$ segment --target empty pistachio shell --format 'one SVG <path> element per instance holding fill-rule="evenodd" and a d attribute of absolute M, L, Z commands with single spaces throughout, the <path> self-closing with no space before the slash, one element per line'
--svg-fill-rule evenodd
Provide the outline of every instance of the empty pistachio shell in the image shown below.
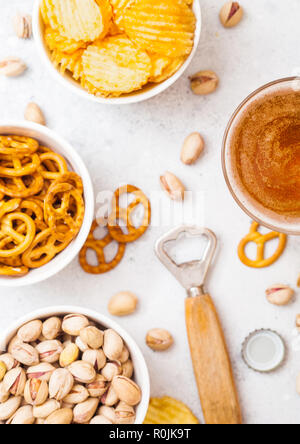
<path fill-rule="evenodd" d="M 124 344 L 122 339 L 114 330 L 110 329 L 104 331 L 104 341 L 103 350 L 108 359 L 112 361 L 118 360 L 122 353 Z"/>
<path fill-rule="evenodd" d="M 75 384 L 72 388 L 69 394 L 64 398 L 64 402 L 66 403 L 73 404 L 77 404 L 83 402 L 89 398 L 89 393 L 87 389 L 87 388 L 80 384 Z"/>
<path fill-rule="evenodd" d="M 7 353 L 0 355 L 0 362 L 2 362 L 5 364 L 7 371 L 11 370 L 11 369 L 16 367 L 20 365 L 13 357 L 11 354 Z"/>
<path fill-rule="evenodd" d="M 99 398 L 100 397 L 105 393 L 108 388 L 109 382 L 105 377 L 101 375 L 97 375 L 95 380 L 91 383 L 87 385 L 87 388 L 90 396 L 93 397 Z"/>
<path fill-rule="evenodd" d="M 60 402 L 54 399 L 49 399 L 43 404 L 39 406 L 34 406 L 33 409 L 33 416 L 36 418 L 46 419 L 48 417 L 54 412 L 59 409 L 60 409 Z"/>
<path fill-rule="evenodd" d="M 14 17 L 13 22 L 13 26 L 17 37 L 24 39 L 28 39 L 31 37 L 32 33 L 32 19 L 30 15 L 24 14 L 18 14 Z"/>
<path fill-rule="evenodd" d="M 63 367 L 67 367 L 73 362 L 77 360 L 79 355 L 79 350 L 76 344 L 71 343 L 67 345 L 60 355 L 59 362 L 62 368 Z"/>
<path fill-rule="evenodd" d="M 112 381 L 114 377 L 121 374 L 122 372 L 122 367 L 121 363 L 117 361 L 112 361 L 114 362 L 108 362 L 105 366 L 101 371 L 101 375 L 103 375 L 107 381 Z"/>
<path fill-rule="evenodd" d="M 41 405 L 47 400 L 49 391 L 48 390 L 48 385 L 46 381 L 42 381 L 38 379 L 31 379 L 26 382 L 24 393 L 24 396 L 26 403 L 35 406 Z"/>
<path fill-rule="evenodd" d="M 136 309 L 138 301 L 138 299 L 136 295 L 130 292 L 120 292 L 112 297 L 108 305 L 108 309 L 110 313 L 111 314 L 115 316 L 126 316 L 132 314 Z"/>
<path fill-rule="evenodd" d="M 27 406 L 20 407 L 14 414 L 7 422 L 7 424 L 18 425 L 29 425 L 34 424 L 35 420 L 35 418 L 33 415 L 33 410 L 32 406 L 26 405 Z"/>
<path fill-rule="evenodd" d="M 23 395 L 26 382 L 26 377 L 25 370 L 20 367 L 19 368 L 15 368 L 11 370 L 6 374 L 4 379 L 3 381 L 5 389 L 11 393 L 12 395 L 19 396 Z"/>
<path fill-rule="evenodd" d="M 12 345 L 11 353 L 15 360 L 19 361 L 22 364 L 27 366 L 31 366 L 39 364 L 39 358 L 38 351 L 33 347 L 30 344 L 24 343 L 17 341 L 18 342 L 14 342 L 13 347 Z"/>
<path fill-rule="evenodd" d="M 215 72 L 208 70 L 206 71 L 200 71 L 194 75 L 190 78 L 192 91 L 197 95 L 207 95 L 213 93 L 217 88 L 219 83 L 219 79 Z"/>
<path fill-rule="evenodd" d="M 122 401 L 117 405 L 117 406 L 115 410 L 115 414 L 117 421 L 118 424 L 133 424 L 135 421 L 135 417 L 136 417 L 134 408 L 131 406 Z"/>
<path fill-rule="evenodd" d="M 111 423 L 115 424 L 117 421 L 115 413 L 115 409 L 112 407 L 104 406 L 104 405 L 100 407 L 98 411 L 98 415 L 106 417 Z"/>
<path fill-rule="evenodd" d="M 0 382 L 2 381 L 7 371 L 7 370 L 6 366 L 4 362 L 0 361 Z"/>
<path fill-rule="evenodd" d="M 42 329 L 42 333 L 45 339 L 48 340 L 53 340 L 57 338 L 61 332 L 61 324 L 62 326 L 61 320 L 57 317 L 52 317 L 44 321 Z"/>
<path fill-rule="evenodd" d="M 28 379 L 34 379 L 32 378 L 43 380 L 47 382 L 49 382 L 51 376 L 55 368 L 52 364 L 48 363 L 42 363 L 35 366 L 29 367 L 27 370 L 27 375 Z"/>
<path fill-rule="evenodd" d="M 192 165 L 193 164 L 198 160 L 202 153 L 204 149 L 204 141 L 202 137 L 198 132 L 194 132 L 187 137 L 184 142 L 181 153 L 181 160 L 184 164 L 188 165 Z"/>
<path fill-rule="evenodd" d="M 0 63 L 0 75 L 3 75 L 9 77 L 15 77 L 20 75 L 24 73 L 24 72 L 27 68 L 26 64 L 20 59 L 16 57 L 8 57 L 6 58 L 1 60 Z"/>
<path fill-rule="evenodd" d="M 73 413 L 72 409 L 64 408 L 65 409 L 60 409 L 55 411 L 51 414 L 47 418 L 45 421 L 45 425 L 67 425 L 72 423 L 73 417 Z"/>
<path fill-rule="evenodd" d="M 89 321 L 84 315 L 78 314 L 71 314 L 64 317 L 62 325 L 62 328 L 64 332 L 71 335 L 72 336 L 79 336 L 81 330 L 89 325 Z"/>
<path fill-rule="evenodd" d="M 46 120 L 44 115 L 41 109 L 36 103 L 32 102 L 27 105 L 27 106 L 24 113 L 24 116 L 27 121 L 31 121 L 41 125 L 46 125 Z"/>
<path fill-rule="evenodd" d="M 42 332 L 42 322 L 39 320 L 34 320 L 22 326 L 18 331 L 17 335 L 20 340 L 25 343 L 34 342 L 38 340 Z"/>
<path fill-rule="evenodd" d="M 91 398 L 81 403 L 76 405 L 73 411 L 74 415 L 74 422 L 78 424 L 85 424 L 89 422 L 94 415 L 97 409 L 99 403 L 99 399 L 93 398 Z"/>
<path fill-rule="evenodd" d="M 172 336 L 167 330 L 163 329 L 152 329 L 147 333 L 146 340 L 147 345 L 152 349 L 156 351 L 163 351 L 168 349 L 173 343 L 173 338 Z"/>
<path fill-rule="evenodd" d="M 269 287 L 266 291 L 267 300 L 272 304 L 274 305 L 283 306 L 289 304 L 293 298 L 294 294 L 294 290 L 288 286 L 286 285 L 280 284 L 276 284 L 274 285 Z"/>
<path fill-rule="evenodd" d="M 5 387 L 3 382 L 1 382 L 0 385 L 0 403 L 6 402 L 9 398 L 10 394 L 9 391 L 7 391 Z"/>
<path fill-rule="evenodd" d="M 23 398 L 19 397 L 12 396 L 6 401 L 0 404 L 0 420 L 4 421 L 9 419 L 18 409 L 21 405 L 22 399 Z"/>
<path fill-rule="evenodd" d="M 106 357 L 102 349 L 98 349 L 100 350 L 88 350 L 84 352 L 82 356 L 82 360 L 88 362 L 93 366 L 97 373 L 99 371 L 105 366 L 106 362 Z"/>
<path fill-rule="evenodd" d="M 119 398 L 114 389 L 111 385 L 109 388 L 101 398 L 101 403 L 105 405 L 106 406 L 112 407 L 113 406 L 119 401 Z"/>
<path fill-rule="evenodd" d="M 137 384 L 133 381 L 123 376 L 115 376 L 112 382 L 112 386 L 116 393 L 119 399 L 124 402 L 131 406 L 134 406 L 140 403 L 141 399 L 141 391 Z"/>
<path fill-rule="evenodd" d="M 122 366 L 122 375 L 130 379 L 132 377 L 133 373 L 134 370 L 132 361 L 129 358 L 129 360 L 125 362 Z"/>
<path fill-rule="evenodd" d="M 222 8 L 220 12 L 220 20 L 224 27 L 229 28 L 236 26 L 242 19 L 243 15 L 243 9 L 238 2 L 227 2 Z"/>
<path fill-rule="evenodd" d="M 65 398 L 70 392 L 74 384 L 74 379 L 71 373 L 67 369 L 57 368 L 52 374 L 49 383 L 49 392 L 50 398 L 54 398 L 59 401 Z"/>
<path fill-rule="evenodd" d="M 98 350 L 103 344 L 103 339 L 104 335 L 102 331 L 101 331 L 97 328 L 93 326 L 89 326 L 84 328 L 80 331 L 80 337 L 81 339 L 89 348 Z"/>
<path fill-rule="evenodd" d="M 77 361 L 73 363 L 68 367 L 68 368 L 71 374 L 72 374 L 76 381 L 81 383 L 88 384 L 94 381 L 96 377 L 96 372 L 92 365 L 88 362 L 84 361 Z"/>
<path fill-rule="evenodd" d="M 97 416 L 96 416 L 91 420 L 89 424 L 93 425 L 104 424 L 112 424 L 112 423 L 109 419 L 104 416 L 99 415 Z"/>
<path fill-rule="evenodd" d="M 39 354 L 39 359 L 40 357 L 41 362 L 54 363 L 58 361 L 61 353 L 62 353 L 63 349 L 62 343 L 60 341 L 56 340 L 49 340 L 39 343 L 36 347 L 36 349 Z"/>

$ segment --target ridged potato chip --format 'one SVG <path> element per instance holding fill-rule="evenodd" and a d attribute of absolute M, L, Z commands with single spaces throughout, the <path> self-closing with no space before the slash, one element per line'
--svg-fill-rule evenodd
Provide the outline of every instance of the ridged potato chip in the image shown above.
<path fill-rule="evenodd" d="M 152 68 L 151 75 L 148 82 L 160 83 L 172 76 L 176 72 L 177 72 L 184 62 L 186 57 L 179 57 L 174 59 L 162 56 L 155 54 L 150 54 L 152 64 Z"/>
<path fill-rule="evenodd" d="M 187 406 L 181 402 L 173 398 L 166 396 L 162 398 L 151 398 L 147 414 L 145 419 L 144 424 L 164 424 L 162 425 L 171 424 L 199 424 L 198 420 Z"/>
<path fill-rule="evenodd" d="M 71 72 L 75 80 L 79 80 L 81 78 L 83 70 L 82 63 L 82 59 L 83 49 L 75 51 L 73 54 L 69 54 L 65 53 L 55 50 L 52 52 L 51 57 L 53 63 L 55 67 L 59 67 L 62 75 L 67 70 Z"/>
<path fill-rule="evenodd" d="M 94 94 L 105 96 L 118 96 L 124 93 L 128 93 L 139 89 L 148 82 L 151 70 L 151 62 L 150 58 L 146 52 L 138 48 L 124 34 L 110 37 L 89 46 L 84 52 L 82 58 L 83 69 L 82 84 L 84 87 Z"/>
<path fill-rule="evenodd" d="M 103 37 L 107 34 L 112 17 L 112 9 L 109 0 L 43 0 L 41 11 L 46 24 L 50 24 L 51 27 L 56 30 L 64 37 L 78 41 L 90 42 Z"/>
<path fill-rule="evenodd" d="M 135 1 L 133 0 L 110 0 L 111 4 L 113 8 L 114 22 L 121 28 L 119 29 L 124 29 L 122 25 L 122 21 L 124 16 L 125 10 Z"/>
<path fill-rule="evenodd" d="M 190 6 L 183 0 L 135 0 L 135 2 L 125 9 L 124 15 L 122 21 L 126 33 L 132 41 L 136 43 L 139 47 L 151 52 L 170 57 L 174 57 L 188 56 L 193 47 L 196 19 Z"/>
<path fill-rule="evenodd" d="M 68 54 L 72 54 L 80 49 L 85 49 L 87 45 L 84 41 L 77 41 L 70 39 L 68 39 L 60 35 L 58 31 L 54 30 L 49 26 L 47 26 L 44 32 L 45 41 L 49 49 L 52 51 L 57 50 L 55 51 L 63 52 Z"/>

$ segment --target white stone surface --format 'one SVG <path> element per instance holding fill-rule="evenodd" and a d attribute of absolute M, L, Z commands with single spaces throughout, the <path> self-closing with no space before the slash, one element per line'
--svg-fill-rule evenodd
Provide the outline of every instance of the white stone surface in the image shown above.
<path fill-rule="evenodd" d="M 136 184 L 149 194 L 159 190 L 158 176 L 167 169 L 177 174 L 192 192 L 199 191 L 203 201 L 203 223 L 215 231 L 219 239 L 219 251 L 207 286 L 213 297 L 221 317 L 232 358 L 245 421 L 252 424 L 300 423 L 300 399 L 295 390 L 295 378 L 300 369 L 300 352 L 293 350 L 293 328 L 296 314 L 300 311 L 299 297 L 290 307 L 278 308 L 268 305 L 263 292 L 268 285 L 278 281 L 295 285 L 299 269 L 300 238 L 290 238 L 285 254 L 272 268 L 261 270 L 248 269 L 239 262 L 236 252 L 237 244 L 249 229 L 249 220 L 236 205 L 226 188 L 222 174 L 220 158 L 222 137 L 227 122 L 234 109 L 245 96 L 261 85 L 274 79 L 291 75 L 300 69 L 299 51 L 300 31 L 299 23 L 300 7 L 299 0 L 280 1 L 276 0 L 242 0 L 246 13 L 243 21 L 236 29 L 224 30 L 219 23 L 218 14 L 222 2 L 218 0 L 201 0 L 203 12 L 203 31 L 198 52 L 187 73 L 165 93 L 145 103 L 122 107 L 101 106 L 74 96 L 51 78 L 36 54 L 34 42 L 18 40 L 13 34 L 11 20 L 17 10 L 31 12 L 33 0 L 2 0 L 0 6 L 0 58 L 13 55 L 22 57 L 28 64 L 29 70 L 23 77 L 16 79 L 0 79 L 0 120 L 22 119 L 25 106 L 31 100 L 38 102 L 45 111 L 49 127 L 65 137 L 80 153 L 90 170 L 97 192 L 104 189 L 115 190 L 121 182 Z M 116 292 L 127 289 L 136 292 L 140 299 L 139 309 L 134 316 L 118 320 L 135 338 L 144 353 L 150 370 L 153 396 L 168 395 L 176 397 L 187 403 L 200 418 L 201 412 L 187 344 L 184 315 L 184 291 L 160 264 L 153 253 L 154 241 L 169 227 L 152 227 L 142 240 L 128 247 L 125 259 L 116 270 L 103 276 L 91 276 L 84 273 L 76 261 L 54 278 L 41 284 L 23 289 L 0 289 L 0 325 L 3 330 L 11 321 L 36 308 L 54 304 L 73 304 L 85 306 L 107 313 L 107 301 Z M 262 327 L 275 329 L 282 334 L 288 345 L 288 356 L 285 366 L 274 374 L 260 375 L 249 370 L 242 361 L 240 352 L 243 339 L 250 331 Z M 180 147 L 186 135 L 195 130 L 201 131 L 206 138 L 206 153 L 195 167 L 186 167 L 179 162 Z M 214 69 L 220 76 L 221 82 L 217 93 L 205 98 L 194 96 L 189 89 L 188 76 L 201 69 Z M 146 330 L 153 327 L 166 327 L 175 337 L 175 346 L 167 353 L 153 353 L 143 344 Z"/>

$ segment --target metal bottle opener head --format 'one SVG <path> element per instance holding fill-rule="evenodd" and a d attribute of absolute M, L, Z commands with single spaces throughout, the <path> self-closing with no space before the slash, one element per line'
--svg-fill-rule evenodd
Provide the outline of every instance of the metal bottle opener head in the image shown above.
<path fill-rule="evenodd" d="M 155 248 L 156 253 L 159 259 L 181 284 L 186 290 L 190 296 L 197 296 L 204 293 L 204 285 L 208 270 L 215 254 L 217 243 L 216 235 L 209 229 L 192 226 L 182 226 L 172 230 L 160 238 L 157 242 Z M 194 260 L 180 264 L 177 264 L 166 251 L 166 245 L 179 239 L 183 235 L 190 237 L 205 237 L 207 241 L 207 245 L 203 257 L 198 260 Z"/>

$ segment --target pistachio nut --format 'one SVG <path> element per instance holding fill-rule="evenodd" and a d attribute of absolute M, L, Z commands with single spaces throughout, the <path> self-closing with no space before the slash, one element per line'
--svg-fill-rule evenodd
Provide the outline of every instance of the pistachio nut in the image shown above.
<path fill-rule="evenodd" d="M 25 386 L 24 395 L 24 396 L 26 403 L 35 406 L 41 405 L 47 400 L 49 391 L 48 390 L 48 385 L 46 381 L 42 381 L 38 379 L 33 378 L 33 379 L 28 380 Z"/>
<path fill-rule="evenodd" d="M 49 394 L 50 398 L 54 398 L 59 401 L 65 398 L 71 391 L 74 384 L 74 379 L 71 373 L 67 369 L 59 368 L 52 373 L 49 383 Z"/>
<path fill-rule="evenodd" d="M 198 132 L 194 132 L 187 137 L 184 142 L 181 153 L 181 161 L 186 165 L 192 165 L 198 160 L 202 153 L 204 149 L 204 142 L 203 138 Z"/>
<path fill-rule="evenodd" d="M 33 347 L 29 344 L 17 341 L 18 342 L 14 342 L 13 347 L 12 345 L 11 353 L 15 360 L 19 361 L 22 364 L 27 366 L 31 366 L 39 364 L 39 358 L 38 351 Z"/>
<path fill-rule="evenodd" d="M 59 362 L 61 367 L 67 367 L 72 363 L 78 359 L 79 355 L 79 350 L 76 344 L 70 343 L 64 349 L 60 355 Z"/>
<path fill-rule="evenodd" d="M 267 299 L 271 304 L 279 306 L 283 306 L 289 304 L 293 298 L 294 294 L 294 290 L 288 286 L 286 285 L 280 284 L 276 284 L 271 286 L 266 290 L 266 295 Z"/>
<path fill-rule="evenodd" d="M 31 37 L 32 33 L 32 19 L 30 15 L 24 14 L 18 14 L 14 17 L 13 22 L 13 26 L 17 37 L 24 39 L 28 39 Z"/>
<path fill-rule="evenodd" d="M 97 373 L 99 371 L 105 366 L 106 362 L 106 357 L 102 349 L 98 349 L 100 350 L 88 350 L 84 352 L 82 356 L 82 360 L 90 363 L 94 368 Z"/>
<path fill-rule="evenodd" d="M 89 349 L 88 345 L 84 342 L 82 340 L 80 336 L 78 336 L 75 341 L 75 343 L 79 349 L 80 351 L 84 353 L 85 351 L 89 350 Z"/>
<path fill-rule="evenodd" d="M 105 377 L 101 375 L 97 375 L 95 380 L 91 383 L 87 385 L 87 389 L 89 393 L 90 396 L 94 398 L 94 397 L 98 398 L 104 395 L 104 394 L 108 388 L 109 384 L 109 382 Z"/>
<path fill-rule="evenodd" d="M 21 405 L 22 399 L 23 398 L 19 397 L 12 396 L 6 401 L 0 404 L 0 420 L 4 421 L 9 419 L 18 409 Z"/>
<path fill-rule="evenodd" d="M 7 391 L 5 387 L 3 382 L 0 382 L 0 403 L 6 402 L 9 398 L 10 394 L 9 391 Z"/>
<path fill-rule="evenodd" d="M 73 376 L 77 382 L 81 383 L 88 384 L 94 381 L 96 377 L 96 372 L 94 368 L 89 362 L 83 361 L 74 361 L 68 368 L 70 372 Z"/>
<path fill-rule="evenodd" d="M 122 339 L 115 331 L 111 329 L 107 329 L 104 333 L 104 341 L 103 350 L 107 358 L 112 361 L 118 360 L 122 353 L 124 344 Z"/>
<path fill-rule="evenodd" d="M 45 339 L 48 340 L 53 340 L 57 338 L 60 335 L 61 331 L 62 322 L 61 321 L 58 317 L 51 317 L 44 321 L 42 328 L 42 333 Z"/>
<path fill-rule="evenodd" d="M 146 336 L 146 342 L 149 347 L 153 350 L 158 351 L 162 351 L 166 350 L 171 347 L 174 341 L 172 336 L 167 330 L 163 329 L 156 328 L 149 331 Z"/>
<path fill-rule="evenodd" d="M 132 377 L 134 370 L 132 361 L 129 358 L 129 360 L 125 362 L 122 366 L 122 375 L 130 379 Z"/>
<path fill-rule="evenodd" d="M 119 400 L 118 396 L 112 386 L 109 386 L 108 390 L 105 393 L 101 398 L 101 403 L 105 405 L 106 406 L 111 407 L 115 405 Z"/>
<path fill-rule="evenodd" d="M 0 361 L 0 383 L 3 380 L 7 371 L 7 368 L 4 362 Z"/>
<path fill-rule="evenodd" d="M 90 425 L 107 424 L 112 424 L 112 423 L 109 419 L 104 416 L 99 415 L 92 418 L 92 419 L 89 423 Z"/>
<path fill-rule="evenodd" d="M 98 349 L 103 345 L 103 339 L 104 335 L 103 332 L 96 327 L 93 326 L 89 326 L 84 328 L 80 331 L 80 337 L 81 339 L 89 348 L 97 350 Z"/>
<path fill-rule="evenodd" d="M 118 424 L 134 424 L 136 416 L 134 408 L 131 406 L 122 401 L 120 401 L 115 410 L 115 414 L 117 421 Z"/>
<path fill-rule="evenodd" d="M 55 411 L 49 415 L 45 421 L 44 425 L 68 425 L 72 423 L 73 417 L 73 413 L 72 409 L 67 408 L 63 408 Z"/>
<path fill-rule="evenodd" d="M 160 183 L 162 188 L 171 199 L 176 201 L 180 201 L 184 200 L 185 192 L 185 188 L 183 184 L 179 179 L 179 178 L 172 173 L 167 171 L 164 175 L 160 177 Z"/>
<path fill-rule="evenodd" d="M 87 388 L 80 384 L 75 384 L 72 388 L 68 395 L 63 399 L 64 403 L 73 404 L 77 404 L 81 403 L 85 401 L 89 398 L 89 393 L 87 389 Z"/>
<path fill-rule="evenodd" d="M 89 398 L 89 399 L 83 402 L 76 405 L 73 411 L 74 417 L 74 422 L 78 424 L 86 424 L 91 420 L 95 413 L 97 409 L 99 403 L 99 399 L 93 398 Z"/>
<path fill-rule="evenodd" d="M 7 422 L 6 424 L 19 425 L 29 425 L 34 424 L 35 420 L 35 418 L 33 415 L 33 410 L 32 406 L 27 405 L 19 408 Z"/>
<path fill-rule="evenodd" d="M 136 309 L 138 301 L 138 299 L 136 295 L 130 292 L 120 292 L 112 297 L 108 305 L 108 309 L 110 313 L 111 314 L 115 316 L 125 316 L 133 313 Z"/>
<path fill-rule="evenodd" d="M 89 325 L 89 321 L 84 315 L 78 314 L 71 314 L 64 317 L 62 325 L 62 328 L 64 332 L 71 335 L 72 336 L 79 336 L 81 330 Z"/>
<path fill-rule="evenodd" d="M 104 376 L 107 381 L 112 381 L 114 377 L 121 374 L 122 372 L 122 367 L 121 363 L 117 361 L 112 361 L 114 362 L 108 362 L 101 371 L 101 375 Z"/>
<path fill-rule="evenodd" d="M 20 367 L 11 370 L 6 374 L 4 379 L 3 381 L 5 389 L 5 390 L 9 391 L 12 395 L 19 396 L 23 395 L 26 382 L 26 374 L 24 369 Z"/>
<path fill-rule="evenodd" d="M 131 406 L 134 406 L 140 403 L 141 399 L 141 390 L 135 382 L 130 379 L 123 376 L 115 376 L 112 382 L 112 387 L 116 393 L 119 399 L 124 402 Z"/>
<path fill-rule="evenodd" d="M 41 109 L 36 103 L 32 102 L 27 105 L 27 106 L 24 113 L 25 120 L 34 122 L 41 125 L 46 125 L 46 120 L 44 114 Z"/>
<path fill-rule="evenodd" d="M 54 399 L 49 399 L 43 404 L 38 406 L 34 406 L 33 409 L 33 416 L 36 418 L 46 419 L 48 417 L 55 411 L 60 409 L 60 402 Z"/>
<path fill-rule="evenodd" d="M 129 352 L 128 348 L 124 345 L 122 352 L 118 360 L 121 364 L 123 364 L 128 361 L 129 357 Z"/>
<path fill-rule="evenodd" d="M 17 335 L 16 335 L 10 340 L 7 350 L 10 355 L 11 353 L 13 348 L 18 344 L 22 343 L 22 340 L 21 342 Z"/>
<path fill-rule="evenodd" d="M 219 79 L 215 72 L 214 72 L 210 70 L 205 70 L 207 71 L 200 71 L 198 72 L 190 78 L 191 86 L 192 91 L 197 95 L 207 95 L 213 93 L 217 88 L 219 84 Z"/>
<path fill-rule="evenodd" d="M 2 362 L 5 364 L 7 371 L 11 370 L 11 369 L 16 367 L 20 365 L 17 360 L 16 361 L 10 353 L 6 353 L 2 355 L 0 355 L 0 362 Z"/>
<path fill-rule="evenodd" d="M 238 2 L 228 2 L 221 8 L 220 15 L 220 20 L 224 27 L 229 28 L 236 26 L 242 19 L 243 17 L 243 9 Z"/>
<path fill-rule="evenodd" d="M 61 353 L 62 353 L 63 349 L 62 343 L 60 341 L 56 340 L 48 340 L 37 344 L 36 349 L 39 354 L 39 355 L 41 362 L 54 363 L 58 361 Z"/>
<path fill-rule="evenodd" d="M 45 362 L 28 368 L 26 373 L 29 380 L 34 378 L 43 381 L 49 382 L 51 376 L 55 368 L 52 364 L 48 363 Z"/>
<path fill-rule="evenodd" d="M 9 57 L 2 59 L 0 62 L 0 75 L 3 75 L 7 77 L 15 77 L 20 75 L 24 73 L 24 72 L 27 68 L 26 64 L 20 59 L 16 57 Z"/>
<path fill-rule="evenodd" d="M 111 423 L 116 424 L 117 421 L 115 413 L 115 409 L 113 407 L 109 407 L 104 405 L 98 409 L 98 415 L 103 416 L 105 416 Z"/>
<path fill-rule="evenodd" d="M 34 342 L 38 340 L 42 332 L 42 322 L 39 320 L 34 320 L 30 322 L 29 322 L 21 327 L 18 331 L 17 335 L 20 340 L 21 341 L 27 343 Z"/>

